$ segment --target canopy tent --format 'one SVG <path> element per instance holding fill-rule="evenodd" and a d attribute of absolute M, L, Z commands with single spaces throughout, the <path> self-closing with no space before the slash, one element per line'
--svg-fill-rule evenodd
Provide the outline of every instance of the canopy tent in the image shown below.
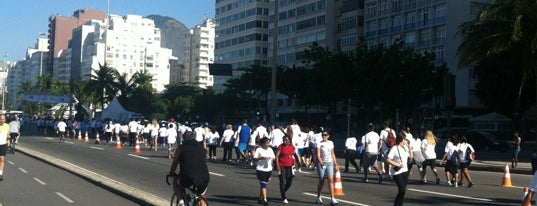
<path fill-rule="evenodd" d="M 101 113 L 100 119 L 102 120 L 106 119 L 110 119 L 115 122 L 128 122 L 133 118 L 143 118 L 143 115 L 142 115 L 138 113 L 132 112 L 125 110 L 119 102 L 116 97 L 110 102 L 110 103 Z"/>

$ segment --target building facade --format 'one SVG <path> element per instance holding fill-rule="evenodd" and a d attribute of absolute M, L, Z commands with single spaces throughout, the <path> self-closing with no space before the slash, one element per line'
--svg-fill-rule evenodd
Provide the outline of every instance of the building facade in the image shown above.
<path fill-rule="evenodd" d="M 186 84 L 196 86 L 203 88 L 212 87 L 214 82 L 213 76 L 209 72 L 209 64 L 214 63 L 215 25 L 215 20 L 204 17 L 203 24 L 198 25 L 191 29 L 190 28 L 190 33 L 186 34 L 185 38 L 184 61 L 184 68 L 180 74 L 180 82 Z"/>
<path fill-rule="evenodd" d="M 50 75 L 53 73 L 53 69 L 55 58 L 59 57 L 60 51 L 68 48 L 72 35 L 72 30 L 77 27 L 92 19 L 104 21 L 105 17 L 105 13 L 101 11 L 94 10 L 88 9 L 79 9 L 73 13 L 73 16 L 62 16 L 59 14 L 50 16 L 49 19 L 48 29 L 49 49 L 49 54 L 45 62 L 45 72 Z"/>

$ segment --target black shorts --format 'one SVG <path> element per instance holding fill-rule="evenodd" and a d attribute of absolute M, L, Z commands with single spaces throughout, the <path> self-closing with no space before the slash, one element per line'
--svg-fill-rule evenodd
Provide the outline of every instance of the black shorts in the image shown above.
<path fill-rule="evenodd" d="M 271 176 L 272 172 L 273 171 L 262 171 L 256 170 L 256 174 L 259 181 L 262 182 L 268 182 Z"/>
<path fill-rule="evenodd" d="M 198 178 L 187 177 L 184 175 L 180 175 L 180 176 L 178 179 L 178 184 L 182 186 L 183 187 L 188 188 L 192 186 L 194 186 L 196 190 L 194 192 L 199 195 L 204 194 L 208 186 L 209 181 L 208 179 Z"/>
<path fill-rule="evenodd" d="M 3 144 L 5 145 L 0 145 L 0 156 L 6 156 L 7 152 L 8 149 L 7 144 Z"/>
<path fill-rule="evenodd" d="M 446 163 L 445 168 L 445 172 L 448 172 L 454 175 L 455 173 L 456 175 L 458 167 L 457 163 L 450 160 L 447 160 Z"/>
<path fill-rule="evenodd" d="M 11 138 L 14 139 L 18 136 L 19 136 L 19 133 L 15 132 L 11 132 L 10 135 Z"/>
<path fill-rule="evenodd" d="M 423 166 L 424 170 L 427 166 L 430 166 L 431 169 L 434 169 L 436 165 L 436 159 L 427 159 L 423 162 Z"/>

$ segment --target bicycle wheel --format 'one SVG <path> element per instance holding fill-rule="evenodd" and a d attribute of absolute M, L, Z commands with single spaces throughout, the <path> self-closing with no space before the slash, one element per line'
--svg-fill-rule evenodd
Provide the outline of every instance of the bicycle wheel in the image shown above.
<path fill-rule="evenodd" d="M 201 196 L 199 197 L 198 198 L 194 200 L 193 205 L 194 206 L 208 206 L 208 202 L 207 201 L 204 197 Z"/>
<path fill-rule="evenodd" d="M 172 195 L 170 202 L 170 206 L 178 206 L 179 204 L 179 199 L 175 196 L 177 195 L 173 194 Z"/>

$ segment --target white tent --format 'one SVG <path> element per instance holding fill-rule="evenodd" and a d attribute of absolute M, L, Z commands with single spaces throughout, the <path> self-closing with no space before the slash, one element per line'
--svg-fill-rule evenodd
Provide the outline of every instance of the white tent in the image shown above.
<path fill-rule="evenodd" d="M 115 97 L 110 103 L 101 113 L 101 118 L 99 119 L 103 120 L 108 118 L 112 120 L 112 121 L 121 122 L 126 122 L 130 121 L 131 118 L 143 118 L 143 115 L 125 110 L 119 102 L 116 97 Z"/>
<path fill-rule="evenodd" d="M 480 116 L 474 117 L 469 119 L 470 126 L 470 130 L 479 131 L 488 131 L 492 132 L 501 131 L 507 131 L 512 129 L 512 119 L 506 116 L 499 113 L 494 112 L 492 113 L 487 114 Z"/>

